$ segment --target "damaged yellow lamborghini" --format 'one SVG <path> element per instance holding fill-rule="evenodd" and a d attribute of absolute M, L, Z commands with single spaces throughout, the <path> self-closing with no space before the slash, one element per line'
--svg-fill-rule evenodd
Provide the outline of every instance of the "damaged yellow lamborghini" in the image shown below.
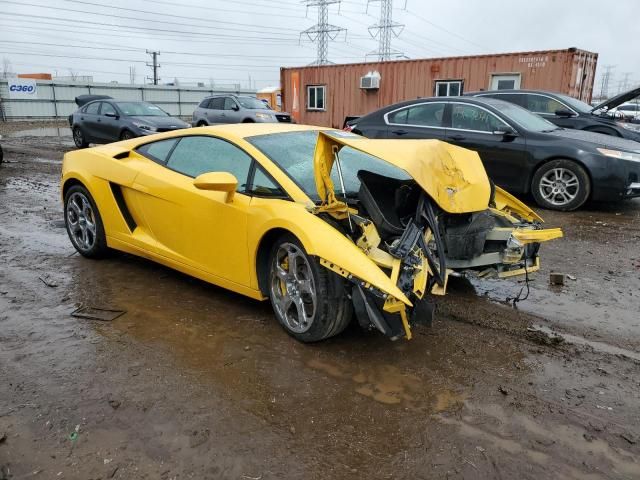
<path fill-rule="evenodd" d="M 286 124 L 238 124 L 173 131 L 65 154 L 61 183 L 66 227 L 72 244 L 84 257 L 99 258 L 112 249 L 143 256 L 206 281 L 259 300 L 270 299 L 277 318 L 288 334 L 303 342 L 317 342 L 342 332 L 354 316 L 363 327 L 376 329 L 391 338 L 411 338 L 412 324 L 430 321 L 433 311 L 430 295 L 445 295 L 448 277 L 470 271 L 510 276 L 537 270 L 539 243 L 563 236 L 559 229 L 542 229 L 542 220 L 531 209 L 490 182 L 476 152 L 433 140 L 373 140 L 337 130 Z"/>

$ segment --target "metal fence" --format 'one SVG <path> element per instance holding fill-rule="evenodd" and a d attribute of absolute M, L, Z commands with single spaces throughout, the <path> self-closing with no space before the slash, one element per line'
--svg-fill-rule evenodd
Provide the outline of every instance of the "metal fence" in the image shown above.
<path fill-rule="evenodd" d="M 214 94 L 232 93 L 255 96 L 255 90 L 228 87 L 222 88 L 140 85 L 114 84 L 44 81 L 37 81 L 37 99 L 9 99 L 7 80 L 0 80 L 0 121 L 65 118 L 77 109 L 74 99 L 78 96 L 87 94 L 102 95 L 108 95 L 118 100 L 129 101 L 147 101 L 155 104 L 173 116 L 185 117 L 191 115 L 195 107 L 204 97 Z"/>

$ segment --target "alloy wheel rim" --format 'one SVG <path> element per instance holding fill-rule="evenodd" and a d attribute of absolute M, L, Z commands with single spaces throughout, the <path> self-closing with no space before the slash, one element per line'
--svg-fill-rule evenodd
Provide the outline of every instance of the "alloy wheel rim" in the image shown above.
<path fill-rule="evenodd" d="M 315 318 L 317 306 L 317 295 L 311 267 L 305 255 L 299 247 L 291 243 L 283 243 L 277 251 L 271 266 L 270 279 L 270 286 L 274 307 L 289 329 L 295 333 L 304 333 L 310 329 Z"/>
<path fill-rule="evenodd" d="M 95 215 L 91 204 L 86 196 L 79 192 L 73 192 L 67 201 L 66 218 L 68 229 L 75 246 L 82 251 L 87 251 L 92 249 L 96 241 L 96 224 Z"/>
<path fill-rule="evenodd" d="M 76 145 L 80 145 L 84 142 L 83 141 L 82 133 L 79 128 L 75 128 L 73 133 L 74 137 L 74 142 L 75 140 Z"/>
<path fill-rule="evenodd" d="M 548 202 L 553 205 L 560 206 L 566 205 L 576 199 L 580 190 L 580 184 L 578 178 L 572 171 L 565 168 L 553 168 L 542 176 L 539 185 L 539 191 L 542 197 Z"/>

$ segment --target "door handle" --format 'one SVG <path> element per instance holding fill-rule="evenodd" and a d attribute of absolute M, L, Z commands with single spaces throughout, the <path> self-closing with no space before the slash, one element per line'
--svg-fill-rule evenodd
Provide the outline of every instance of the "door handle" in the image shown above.
<path fill-rule="evenodd" d="M 393 130 L 392 132 L 393 134 L 401 136 L 406 134 L 409 133 L 408 131 L 404 130 Z"/>
<path fill-rule="evenodd" d="M 464 135 L 456 134 L 457 135 L 452 135 L 448 137 L 449 139 L 459 141 L 465 140 L 466 137 Z"/>

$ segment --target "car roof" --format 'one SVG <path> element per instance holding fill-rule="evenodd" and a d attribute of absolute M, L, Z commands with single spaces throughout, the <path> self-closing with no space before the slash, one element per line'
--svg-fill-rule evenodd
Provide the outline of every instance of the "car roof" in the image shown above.
<path fill-rule="evenodd" d="M 465 96 L 471 96 L 491 94 L 522 93 L 542 94 L 554 96 L 559 96 L 564 95 L 560 93 L 543 90 L 538 90 L 516 89 L 503 89 L 499 90 L 486 90 L 476 91 L 464 93 Z"/>

